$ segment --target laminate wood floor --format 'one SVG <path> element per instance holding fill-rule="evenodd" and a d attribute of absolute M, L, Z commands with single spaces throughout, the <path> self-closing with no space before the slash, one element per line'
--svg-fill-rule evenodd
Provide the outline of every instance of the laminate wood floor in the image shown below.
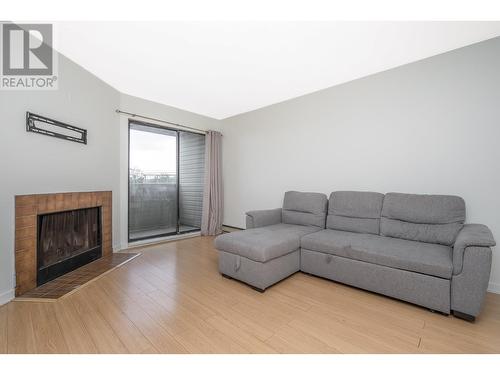
<path fill-rule="evenodd" d="M 0 307 L 0 353 L 500 353 L 500 295 L 488 293 L 483 311 L 474 323 L 431 312 L 423 308 L 305 274 L 298 273 L 271 288 L 262 294 L 237 281 L 225 279 L 217 271 L 217 253 L 213 246 L 213 237 L 197 237 L 189 239 L 141 248 L 142 255 L 71 294 L 53 302 L 11 302 Z"/>

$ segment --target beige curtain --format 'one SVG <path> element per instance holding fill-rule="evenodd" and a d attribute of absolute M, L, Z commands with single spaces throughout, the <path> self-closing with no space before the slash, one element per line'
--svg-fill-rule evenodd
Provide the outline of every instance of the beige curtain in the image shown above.
<path fill-rule="evenodd" d="M 213 131 L 208 131 L 205 140 L 205 176 L 202 214 L 201 231 L 201 235 L 215 235 L 222 232 L 222 195 L 221 144 L 222 136 L 219 132 Z"/>

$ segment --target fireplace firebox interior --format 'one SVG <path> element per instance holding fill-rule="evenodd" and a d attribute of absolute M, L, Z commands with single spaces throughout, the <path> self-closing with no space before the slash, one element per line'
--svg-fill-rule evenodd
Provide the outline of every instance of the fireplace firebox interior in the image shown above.
<path fill-rule="evenodd" d="M 101 257 L 102 253 L 101 212 L 101 207 L 94 207 L 39 215 L 38 220 L 37 271 L 37 285 L 39 286 L 64 274 L 74 270 Z"/>

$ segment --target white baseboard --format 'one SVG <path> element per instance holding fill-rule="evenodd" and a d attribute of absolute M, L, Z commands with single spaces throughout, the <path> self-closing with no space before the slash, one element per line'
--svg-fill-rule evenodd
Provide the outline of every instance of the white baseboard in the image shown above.
<path fill-rule="evenodd" d="M 1 293 L 0 294 L 0 305 L 3 305 L 11 301 L 15 297 L 15 293 L 14 289 L 11 289 L 11 290 Z"/>
<path fill-rule="evenodd" d="M 488 286 L 488 291 L 493 293 L 500 294 L 500 284 L 498 283 L 496 283 L 490 282 Z"/>
<path fill-rule="evenodd" d="M 118 252 L 124 249 L 127 249 L 125 248 L 127 247 L 122 244 L 114 244 L 112 247 L 113 254 L 114 253 Z"/>

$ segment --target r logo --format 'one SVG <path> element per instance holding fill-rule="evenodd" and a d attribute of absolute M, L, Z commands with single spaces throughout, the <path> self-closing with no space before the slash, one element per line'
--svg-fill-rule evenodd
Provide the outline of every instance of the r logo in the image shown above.
<path fill-rule="evenodd" d="M 18 25 L 10 23 L 4 23 L 2 26 L 2 74 L 5 76 L 25 76 L 29 75 L 44 76 L 53 75 L 52 24 L 22 24 L 22 28 Z"/>

